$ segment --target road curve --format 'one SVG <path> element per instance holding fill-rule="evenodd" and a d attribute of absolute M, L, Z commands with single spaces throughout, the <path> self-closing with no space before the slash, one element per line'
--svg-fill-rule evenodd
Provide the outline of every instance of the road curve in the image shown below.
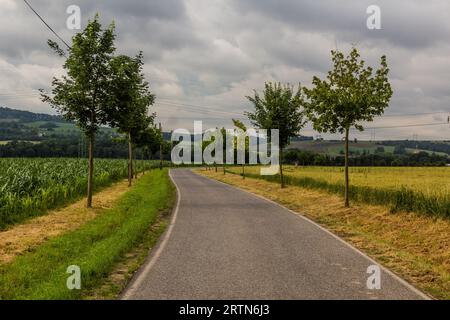
<path fill-rule="evenodd" d="M 387 270 L 381 268 L 381 290 L 368 290 L 367 285 L 368 269 L 374 262 L 349 245 L 310 221 L 272 202 L 224 184 L 196 174 L 187 169 L 172 169 L 171 176 L 178 189 L 178 203 L 171 226 L 122 294 L 121 299 L 423 299 L 427 297 Z"/>

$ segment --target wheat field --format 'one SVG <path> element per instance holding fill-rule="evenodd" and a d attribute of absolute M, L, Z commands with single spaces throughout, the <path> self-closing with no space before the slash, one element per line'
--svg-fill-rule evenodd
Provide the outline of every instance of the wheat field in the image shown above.
<path fill-rule="evenodd" d="M 350 167 L 350 194 L 353 200 L 368 203 L 389 205 L 393 211 L 403 210 L 408 211 L 414 211 L 427 214 L 450 217 L 450 167 Z M 300 186 L 315 189 L 322 189 L 332 193 L 343 194 L 344 186 L 344 167 L 306 167 L 284 166 L 283 171 L 285 175 L 287 184 Z M 246 175 L 255 178 L 260 178 L 271 181 L 277 180 L 280 176 L 259 176 L 260 168 L 254 166 L 245 168 Z M 234 167 L 227 170 L 233 173 L 241 174 L 241 167 Z"/>

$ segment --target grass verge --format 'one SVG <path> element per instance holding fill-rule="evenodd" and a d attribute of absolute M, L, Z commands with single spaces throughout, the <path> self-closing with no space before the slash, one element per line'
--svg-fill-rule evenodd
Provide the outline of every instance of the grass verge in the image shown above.
<path fill-rule="evenodd" d="M 294 211 L 298 212 L 325 227 L 401 276 L 406 280 L 430 295 L 439 299 L 450 299 L 450 221 L 446 219 L 431 217 L 403 212 L 391 213 L 388 207 L 363 204 L 353 204 L 351 208 L 344 208 L 341 197 L 321 191 L 292 186 L 281 189 L 278 183 L 248 177 L 244 179 L 238 175 L 212 171 L 196 170 L 198 173 L 260 195 L 279 203 Z"/>
<path fill-rule="evenodd" d="M 0 299 L 78 299 L 88 296 L 104 283 L 117 264 L 123 262 L 127 254 L 147 239 L 149 228 L 155 223 L 162 212 L 167 212 L 173 205 L 175 197 L 175 191 L 167 173 L 167 169 L 151 171 L 137 181 L 133 188 L 124 195 L 113 208 L 105 210 L 105 212 L 78 229 L 50 240 L 26 254 L 16 258 L 13 262 L 0 267 Z M 70 275 L 66 272 L 69 265 L 79 266 L 81 270 L 81 290 L 69 290 L 66 285 L 67 280 Z"/>
<path fill-rule="evenodd" d="M 31 249 L 38 246 L 52 238 L 76 229 L 103 213 L 108 209 L 114 207 L 118 199 L 129 190 L 127 180 L 123 180 L 95 194 L 93 201 L 93 208 L 86 208 L 86 198 L 60 209 L 52 210 L 45 215 L 29 219 L 23 223 L 11 226 L 6 231 L 0 231 L 0 264 L 8 263 L 14 260 L 18 256 Z"/>

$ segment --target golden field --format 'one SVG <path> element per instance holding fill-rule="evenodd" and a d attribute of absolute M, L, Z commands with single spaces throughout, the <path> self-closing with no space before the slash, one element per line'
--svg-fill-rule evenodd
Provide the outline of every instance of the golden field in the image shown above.
<path fill-rule="evenodd" d="M 398 190 L 404 187 L 427 194 L 450 194 L 450 167 L 349 167 L 350 183 L 353 185 L 358 186 L 375 187 L 396 190 Z M 308 177 L 323 180 L 329 183 L 344 185 L 344 168 L 340 167 L 322 167 L 314 166 L 296 167 L 291 165 L 283 166 L 283 173 L 288 176 L 299 177 Z M 250 173 L 259 174 L 260 167 L 246 167 L 245 172 Z M 229 170 L 237 173 L 241 173 L 241 168 L 236 167 Z"/>
<path fill-rule="evenodd" d="M 360 202 L 381 205 L 389 205 L 393 211 L 411 211 L 450 218 L 450 167 L 350 167 L 350 193 L 352 200 Z M 338 194 L 342 194 L 344 189 L 344 167 L 306 167 L 284 166 L 283 171 L 288 185 L 294 185 L 314 189 L 319 189 Z M 245 168 L 246 175 L 255 178 L 261 178 L 272 182 L 280 178 L 277 176 L 259 176 L 260 168 L 255 166 Z M 242 170 L 239 166 L 226 169 L 230 172 L 240 174 Z"/>

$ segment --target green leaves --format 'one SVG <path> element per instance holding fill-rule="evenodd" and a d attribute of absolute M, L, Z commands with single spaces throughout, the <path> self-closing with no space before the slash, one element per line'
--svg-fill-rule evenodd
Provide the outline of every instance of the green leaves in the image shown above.
<path fill-rule="evenodd" d="M 329 71 L 325 81 L 314 76 L 312 89 L 303 89 L 308 100 L 303 104 L 306 111 L 313 124 L 314 129 L 320 132 L 341 133 L 353 127 L 359 130 L 363 131 L 362 121 L 372 121 L 375 116 L 383 114 L 393 93 L 388 78 L 389 70 L 385 55 L 381 57 L 380 67 L 374 74 L 372 67 L 366 67 L 356 48 L 353 48 L 346 58 L 340 51 L 332 51 L 333 70 Z"/>
<path fill-rule="evenodd" d="M 118 128 L 122 133 L 130 133 L 135 138 L 141 131 L 152 130 L 148 128 L 153 125 L 155 114 L 149 114 L 149 106 L 153 104 L 155 97 L 149 90 L 149 85 L 143 74 L 143 55 L 141 51 L 133 58 L 124 55 L 114 56 L 115 50 L 114 42 L 115 36 L 113 22 L 105 30 L 101 27 L 98 14 L 90 21 L 84 30 L 73 37 L 72 46 L 69 50 L 67 58 L 63 66 L 67 74 L 59 78 L 54 78 L 52 82 L 52 96 L 48 95 L 41 90 L 42 101 L 50 104 L 68 120 L 75 121 L 88 137 L 94 137 L 100 126 L 107 125 Z M 65 52 L 53 41 L 49 40 L 47 44 L 60 56 L 66 56 Z M 147 138 L 151 135 L 147 132 L 142 134 Z"/>
<path fill-rule="evenodd" d="M 108 120 L 111 125 L 126 133 L 131 132 L 135 135 L 141 130 L 145 130 L 148 126 L 153 124 L 154 115 L 148 115 L 148 107 L 153 104 L 155 97 L 150 91 L 148 82 L 146 81 L 142 70 L 143 66 L 143 57 L 141 52 L 134 58 L 122 55 L 113 58 L 110 63 L 111 69 L 111 78 L 109 92 L 110 92 L 107 110 Z"/>
<path fill-rule="evenodd" d="M 58 44 L 54 41 L 49 39 L 47 42 L 47 43 L 51 49 L 52 48 L 55 52 L 55 53 L 61 57 L 66 56 L 66 55 L 65 51 L 60 48 Z"/>
<path fill-rule="evenodd" d="M 355 128 L 360 131 L 364 130 L 362 122 L 367 121 L 372 121 L 375 116 L 383 114 L 393 93 L 388 78 L 389 71 L 385 56 L 381 57 L 380 67 L 374 75 L 372 67 L 365 67 L 365 61 L 361 60 L 357 49 L 353 48 L 346 58 L 340 51 L 332 51 L 333 70 L 329 71 L 326 80 L 322 80 L 317 77 L 313 79 L 313 89 L 304 89 L 307 99 L 304 103 L 304 107 L 316 131 L 345 134 L 345 205 L 349 206 L 349 184 L 348 169 L 349 149 L 348 145 L 350 128 Z"/>
<path fill-rule="evenodd" d="M 267 82 L 262 97 L 255 91 L 254 97 L 247 96 L 247 98 L 254 106 L 255 112 L 246 112 L 246 114 L 255 127 L 268 130 L 273 129 L 279 129 L 280 147 L 283 148 L 289 144 L 289 138 L 299 133 L 305 124 L 306 120 L 302 107 L 304 101 L 303 92 L 301 86 L 294 92 L 293 86 Z"/>
<path fill-rule="evenodd" d="M 152 154 L 158 151 L 160 147 L 160 145 L 163 141 L 162 133 L 159 129 L 152 125 L 148 125 L 148 126 L 141 130 L 136 133 L 134 137 L 134 144 L 139 147 L 145 148 L 151 151 Z"/>
<path fill-rule="evenodd" d="M 54 78 L 52 82 L 52 97 L 41 91 L 42 101 L 49 103 L 68 120 L 76 121 L 77 125 L 90 137 L 94 136 L 100 126 L 108 123 L 105 110 L 109 95 L 110 67 L 109 63 L 115 51 L 114 43 L 115 37 L 113 23 L 106 30 L 102 28 L 97 14 L 94 20 L 90 21 L 85 29 L 73 37 L 71 50 L 69 49 L 68 56 L 63 66 L 67 74 L 59 78 Z M 59 48 L 57 44 L 49 40 L 48 45 L 60 56 L 66 56 L 63 50 Z"/>

